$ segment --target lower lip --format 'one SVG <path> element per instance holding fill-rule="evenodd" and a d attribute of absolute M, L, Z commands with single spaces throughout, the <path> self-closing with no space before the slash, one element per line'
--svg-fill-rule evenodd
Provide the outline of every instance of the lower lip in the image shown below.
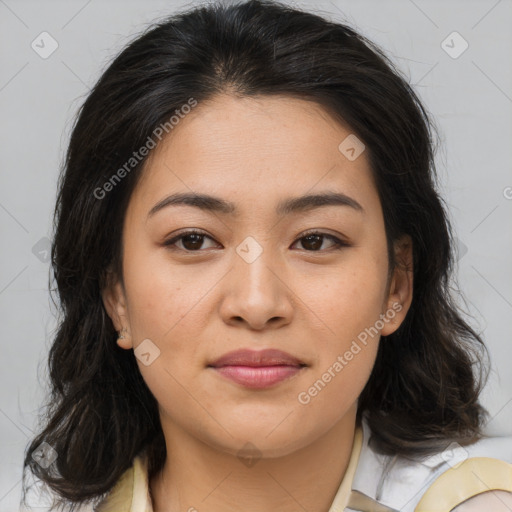
<path fill-rule="evenodd" d="M 282 365 L 259 367 L 237 366 L 226 366 L 213 368 L 223 376 L 245 387 L 256 389 L 262 389 L 270 387 L 291 377 L 300 371 L 302 367 Z"/>

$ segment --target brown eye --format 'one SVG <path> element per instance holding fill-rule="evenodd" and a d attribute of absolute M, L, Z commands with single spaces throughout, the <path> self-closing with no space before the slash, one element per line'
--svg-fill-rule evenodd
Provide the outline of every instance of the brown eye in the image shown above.
<path fill-rule="evenodd" d="M 214 240 L 204 233 L 199 231 L 187 231 L 165 242 L 164 241 L 164 245 L 172 249 L 176 249 L 189 252 L 196 252 L 201 249 L 205 239 Z M 178 242 L 181 242 L 182 247 L 177 245 Z"/>
<path fill-rule="evenodd" d="M 165 242 L 163 244 L 173 250 L 175 249 L 187 252 L 199 252 L 204 249 L 203 245 L 206 238 L 213 241 L 211 237 L 200 231 L 192 230 L 180 234 Z M 323 252 L 330 248 L 322 248 L 326 239 L 332 241 L 330 249 L 339 249 L 343 247 L 348 247 L 349 244 L 330 234 L 319 232 L 311 232 L 299 238 L 296 243 L 300 242 L 304 250 L 311 252 Z M 177 245 L 181 242 L 181 246 Z"/>
<path fill-rule="evenodd" d="M 298 240 L 298 242 L 301 242 L 304 249 L 310 252 L 317 252 L 321 249 L 325 239 L 330 239 L 333 243 L 332 247 L 336 248 L 345 247 L 349 245 L 342 241 L 335 236 L 320 232 L 314 232 L 305 235 Z"/>

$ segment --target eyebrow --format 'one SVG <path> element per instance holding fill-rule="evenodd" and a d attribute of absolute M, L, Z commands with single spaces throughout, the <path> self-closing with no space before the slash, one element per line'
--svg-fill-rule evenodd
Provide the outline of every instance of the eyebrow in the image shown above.
<path fill-rule="evenodd" d="M 342 193 L 329 192 L 315 194 L 289 198 L 283 200 L 279 202 L 276 208 L 277 215 L 283 216 L 295 213 L 309 211 L 320 207 L 333 206 L 342 206 L 349 207 L 359 212 L 364 212 L 363 207 L 354 199 Z M 179 205 L 186 205 L 198 208 L 204 211 L 208 211 L 225 214 L 237 215 L 238 211 L 235 204 L 220 198 L 205 194 L 197 193 L 175 193 L 166 197 L 153 206 L 148 214 L 148 218 L 152 217 L 158 212 L 167 207 Z"/>

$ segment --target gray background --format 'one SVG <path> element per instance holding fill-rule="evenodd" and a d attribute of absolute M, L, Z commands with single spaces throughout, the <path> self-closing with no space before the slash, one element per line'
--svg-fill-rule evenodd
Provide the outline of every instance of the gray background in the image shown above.
<path fill-rule="evenodd" d="M 1 141 L 0 223 L 2 238 L 0 273 L 1 342 L 0 377 L 0 511 L 18 511 L 22 455 L 36 425 L 46 383 L 46 357 L 56 322 L 48 291 L 47 238 L 51 236 L 51 215 L 56 193 L 56 181 L 75 112 L 111 58 L 150 21 L 198 2 L 160 1 L 40 1 L 0 0 L 1 67 L 0 74 Z M 467 300 L 464 307 L 474 318 L 473 325 L 483 333 L 491 353 L 493 369 L 482 399 L 493 418 L 486 430 L 493 435 L 512 435 L 512 268 L 511 264 L 512 244 L 512 0 L 456 0 L 332 1 L 287 2 L 350 24 L 384 48 L 411 81 L 439 126 L 443 143 L 436 158 L 444 194 L 459 241 L 458 280 Z M 44 60 L 30 46 L 44 30 L 60 45 L 54 53 Z M 457 36 L 448 38 L 443 49 L 442 42 L 456 30 L 470 46 L 456 59 L 444 51 L 459 52 L 464 41 Z"/>

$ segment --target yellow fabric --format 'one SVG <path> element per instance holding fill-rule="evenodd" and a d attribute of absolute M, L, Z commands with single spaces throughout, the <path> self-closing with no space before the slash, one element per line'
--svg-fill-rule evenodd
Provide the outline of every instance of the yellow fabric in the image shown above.
<path fill-rule="evenodd" d="M 138 456 L 134 460 L 133 466 L 125 472 L 105 499 L 95 510 L 99 512 L 153 512 L 152 502 L 149 491 L 146 457 Z M 361 426 L 356 426 L 352 450 L 346 472 L 328 512 L 343 512 L 349 497 L 353 479 L 358 463 L 362 445 L 363 435 Z"/>
<path fill-rule="evenodd" d="M 142 456 L 137 456 L 134 460 L 132 467 L 127 470 L 121 477 L 106 498 L 95 510 L 95 512 L 153 512 L 151 500 L 149 493 L 147 469 L 147 460 Z"/>
<path fill-rule="evenodd" d="M 498 459 L 483 457 L 475 457 L 467 459 L 450 469 L 442 473 L 427 490 L 416 507 L 414 512 L 449 512 L 458 505 L 475 496 L 490 490 L 499 490 L 512 492 L 512 464 Z"/>
<path fill-rule="evenodd" d="M 358 425 L 355 430 L 353 446 L 349 462 L 345 474 L 332 504 L 328 512 L 343 512 L 348 502 L 349 497 L 355 472 L 357 467 L 362 446 L 363 436 L 362 428 Z"/>

